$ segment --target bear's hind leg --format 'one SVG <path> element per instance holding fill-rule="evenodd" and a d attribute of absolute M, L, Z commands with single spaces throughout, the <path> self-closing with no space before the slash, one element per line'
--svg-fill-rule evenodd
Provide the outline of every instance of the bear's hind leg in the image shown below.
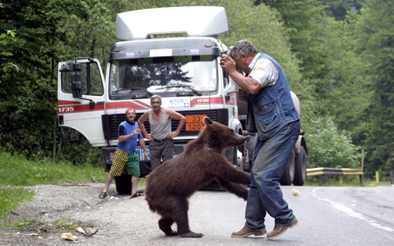
<path fill-rule="evenodd" d="M 172 218 L 168 217 L 163 217 L 159 220 L 158 225 L 159 223 L 159 228 L 166 234 L 164 235 L 171 236 L 175 236 L 179 234 L 177 232 L 172 230 L 171 227 L 171 226 L 174 222 L 174 220 Z"/>
<path fill-rule="evenodd" d="M 173 213 L 173 217 L 178 227 L 178 232 L 179 236 L 183 237 L 198 238 L 202 237 L 204 235 L 200 233 L 195 233 L 191 231 L 189 227 L 188 216 L 188 201 L 184 198 L 179 198 L 179 196 L 175 204 L 174 202 Z"/>

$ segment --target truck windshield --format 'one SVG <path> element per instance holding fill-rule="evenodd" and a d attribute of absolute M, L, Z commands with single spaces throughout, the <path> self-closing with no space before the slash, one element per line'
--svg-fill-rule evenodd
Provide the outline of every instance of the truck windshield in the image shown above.
<path fill-rule="evenodd" d="M 114 60 L 111 65 L 110 74 L 110 95 L 122 98 L 122 96 L 128 97 L 143 92 L 147 93 L 147 96 L 158 93 L 162 94 L 178 92 L 188 92 L 196 94 L 213 91 L 217 90 L 217 79 L 216 56 L 185 56 L 181 57 L 156 57 L 122 60 Z"/>

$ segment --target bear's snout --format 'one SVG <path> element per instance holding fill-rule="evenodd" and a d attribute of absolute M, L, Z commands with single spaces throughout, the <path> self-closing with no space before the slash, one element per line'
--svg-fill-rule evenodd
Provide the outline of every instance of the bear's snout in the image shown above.
<path fill-rule="evenodd" d="M 245 143 L 246 139 L 246 137 L 240 135 L 240 144 L 241 144 Z"/>
<path fill-rule="evenodd" d="M 243 135 L 236 134 L 236 137 L 233 138 L 233 141 L 232 141 L 228 141 L 228 143 L 232 146 L 238 146 L 244 144 L 246 140 L 246 137 L 242 136 Z M 231 144 L 230 142 L 231 142 L 233 143 Z"/>

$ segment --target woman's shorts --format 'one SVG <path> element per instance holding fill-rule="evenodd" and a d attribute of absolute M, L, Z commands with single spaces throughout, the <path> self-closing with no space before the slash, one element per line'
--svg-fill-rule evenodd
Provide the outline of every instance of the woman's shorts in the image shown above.
<path fill-rule="evenodd" d="M 138 155 L 135 151 L 131 153 L 118 149 L 116 149 L 112 164 L 110 171 L 110 174 L 115 177 L 120 176 L 121 176 L 122 173 L 125 165 L 127 165 L 128 170 L 128 174 L 134 176 L 140 176 L 139 159 Z"/>

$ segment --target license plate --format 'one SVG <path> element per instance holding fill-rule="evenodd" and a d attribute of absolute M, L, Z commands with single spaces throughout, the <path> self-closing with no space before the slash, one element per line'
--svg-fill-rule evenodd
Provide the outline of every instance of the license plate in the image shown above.
<path fill-rule="evenodd" d="M 203 122 L 203 120 L 206 115 L 186 115 L 186 124 L 185 122 L 186 127 L 186 131 L 200 131 L 205 125 Z"/>

